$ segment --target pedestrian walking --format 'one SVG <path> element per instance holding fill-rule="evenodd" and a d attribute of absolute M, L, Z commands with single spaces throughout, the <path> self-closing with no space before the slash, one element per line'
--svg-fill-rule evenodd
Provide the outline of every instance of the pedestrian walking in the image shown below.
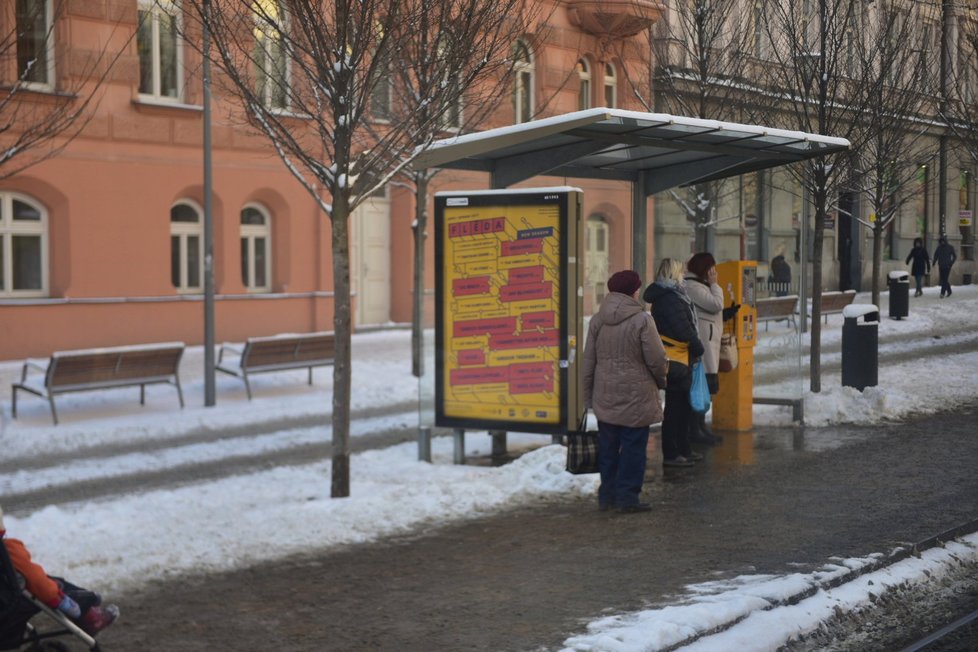
<path fill-rule="evenodd" d="M 945 236 L 940 236 L 938 245 L 934 253 L 932 264 L 938 266 L 941 290 L 940 297 L 950 296 L 952 292 L 949 278 L 951 269 L 956 259 L 956 254 L 953 246 L 948 243 Z"/>
<path fill-rule="evenodd" d="M 609 293 L 602 301 L 598 312 L 591 318 L 584 352 L 583 387 L 585 407 L 593 410 L 598 420 L 600 485 L 598 492 L 599 508 L 604 511 L 614 507 L 621 513 L 648 512 L 652 506 L 639 500 L 644 478 L 650 424 L 662 421 L 663 413 L 659 398 L 659 389 L 665 388 L 668 361 L 654 321 L 636 297 L 642 283 L 636 271 L 626 270 L 613 274 L 607 282 Z"/>
<path fill-rule="evenodd" d="M 686 289 L 683 264 L 675 259 L 665 258 L 658 265 L 655 282 L 647 287 L 642 298 L 652 306 L 650 311 L 660 335 L 666 337 L 684 347 L 688 351 L 685 362 L 686 370 L 684 382 L 674 377 L 670 370 L 666 391 L 661 440 L 664 466 L 677 467 L 691 466 L 695 462 L 701 460 L 702 456 L 691 449 L 688 435 L 689 423 L 692 411 L 688 396 L 691 380 L 690 366 L 704 354 L 704 348 L 698 336 L 694 312 Z"/>
<path fill-rule="evenodd" d="M 911 264 L 911 275 L 915 278 L 916 285 L 915 298 L 922 295 L 922 286 L 924 274 L 930 274 L 930 258 L 925 248 L 921 238 L 914 238 L 913 247 L 908 255 L 906 259 L 906 264 Z"/>
<path fill-rule="evenodd" d="M 708 252 L 700 252 L 693 255 L 686 265 L 687 273 L 684 278 L 688 297 L 695 312 L 698 336 L 704 348 L 703 363 L 711 396 L 719 391 L 719 359 L 723 322 L 733 318 L 739 309 L 739 304 L 724 308 L 723 291 L 717 282 L 716 262 L 714 256 Z M 705 422 L 706 414 L 693 412 L 689 420 L 689 438 L 692 443 L 717 444 L 723 439 L 710 431 Z"/>

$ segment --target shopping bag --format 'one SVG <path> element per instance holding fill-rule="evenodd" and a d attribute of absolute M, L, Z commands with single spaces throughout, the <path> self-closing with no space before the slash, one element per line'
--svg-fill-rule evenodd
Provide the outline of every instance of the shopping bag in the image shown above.
<path fill-rule="evenodd" d="M 732 371 L 737 368 L 738 362 L 738 352 L 735 337 L 732 333 L 724 333 L 721 337 L 721 342 L 719 354 L 718 371 L 725 373 Z"/>
<path fill-rule="evenodd" d="M 567 448 L 566 470 L 573 474 L 587 474 L 599 472 L 598 463 L 598 430 L 586 430 L 587 413 L 586 412 L 577 430 L 568 431 L 566 436 Z"/>
<path fill-rule="evenodd" d="M 693 411 L 700 413 L 704 413 L 709 410 L 711 402 L 711 397 L 704 367 L 702 361 L 697 361 L 692 366 L 692 380 L 689 392 L 690 402 Z"/>

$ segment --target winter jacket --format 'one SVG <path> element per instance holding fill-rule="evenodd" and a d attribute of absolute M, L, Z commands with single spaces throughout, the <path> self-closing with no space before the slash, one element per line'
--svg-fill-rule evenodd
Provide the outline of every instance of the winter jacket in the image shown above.
<path fill-rule="evenodd" d="M 953 246 L 946 242 L 939 244 L 935 250 L 932 264 L 937 265 L 942 268 L 950 268 L 956 260 L 956 254 Z"/>
<path fill-rule="evenodd" d="M 689 344 L 689 353 L 691 362 L 700 357 L 704 354 L 704 348 L 698 336 L 692 307 L 688 298 L 674 285 L 668 285 L 656 282 L 646 288 L 642 298 L 651 305 L 651 313 L 660 334 Z"/>
<path fill-rule="evenodd" d="M 29 552 L 19 539 L 3 538 L 2 540 L 6 547 L 13 566 L 16 572 L 24 577 L 27 590 L 43 603 L 52 608 L 57 608 L 64 596 L 60 587 L 49 577 L 41 566 L 33 562 Z M 0 537 L 4 532 L 0 530 Z"/>
<path fill-rule="evenodd" d="M 696 314 L 697 330 L 699 338 L 704 347 L 703 360 L 705 372 L 709 374 L 718 374 L 720 342 L 723 329 L 723 290 L 719 285 L 706 283 L 694 275 L 687 275 L 686 280 L 686 287 L 688 296 Z"/>
<path fill-rule="evenodd" d="M 637 300 L 624 294 L 611 292 L 602 300 L 599 310 L 591 319 L 584 353 L 583 384 L 585 406 L 592 409 L 599 421 L 626 427 L 643 427 L 663 420 L 658 390 L 666 386 L 667 358 L 654 322 Z"/>
<path fill-rule="evenodd" d="M 915 277 L 930 273 L 930 259 L 926 251 L 923 247 L 913 247 L 906 259 L 906 264 L 912 264 L 911 269 L 911 275 Z"/>

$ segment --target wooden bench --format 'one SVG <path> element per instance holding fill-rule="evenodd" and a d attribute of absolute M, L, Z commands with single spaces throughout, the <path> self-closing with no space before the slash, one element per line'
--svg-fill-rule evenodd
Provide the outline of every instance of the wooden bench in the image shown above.
<path fill-rule="evenodd" d="M 243 345 L 223 344 L 219 352 L 216 370 L 238 377 L 243 379 L 249 400 L 253 397 L 248 374 L 295 369 L 308 368 L 310 386 L 313 380 L 313 367 L 333 364 L 335 352 L 335 337 L 331 331 L 305 334 L 286 334 L 267 337 L 249 338 Z M 225 354 L 237 354 L 225 361 Z"/>
<path fill-rule="evenodd" d="M 821 312 L 824 317 L 824 323 L 827 324 L 828 314 L 841 314 L 844 308 L 852 303 L 856 295 L 856 290 L 847 290 L 845 291 L 835 291 L 823 292 L 820 300 Z"/>
<path fill-rule="evenodd" d="M 181 408 L 184 404 L 178 373 L 179 365 L 185 346 L 181 341 L 157 344 L 56 352 L 47 360 L 28 359 L 24 364 L 20 382 L 12 384 L 12 417 L 17 417 L 17 391 L 22 390 L 48 399 L 54 423 L 58 424 L 55 402 L 55 396 L 62 393 L 140 385 L 140 403 L 145 405 L 145 386 L 149 384 L 169 383 L 176 387 Z M 40 372 L 29 377 L 30 370 Z"/>
<path fill-rule="evenodd" d="M 797 310 L 798 295 L 787 295 L 780 297 L 773 297 L 758 299 L 756 303 L 757 318 L 758 322 L 765 322 L 765 327 L 766 331 L 768 327 L 768 322 L 775 321 L 786 320 L 789 326 L 796 327 L 795 314 Z"/>

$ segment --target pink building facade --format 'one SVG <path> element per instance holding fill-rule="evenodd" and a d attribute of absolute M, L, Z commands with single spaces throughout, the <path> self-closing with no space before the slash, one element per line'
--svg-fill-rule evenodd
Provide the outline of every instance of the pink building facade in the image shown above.
<path fill-rule="evenodd" d="M 85 128 L 56 156 L 0 180 L 0 361 L 43 356 L 59 350 L 179 340 L 191 345 L 203 342 L 203 124 L 200 58 L 172 29 L 184 11 L 176 1 L 167 6 L 134 0 L 53 3 L 17 1 L 17 12 L 32 7 L 41 14 L 19 15 L 11 5 L 0 16 L 4 33 L 26 19 L 48 21 L 50 38 L 45 44 L 18 42 L 18 48 L 46 48 L 43 73 L 17 101 L 38 102 L 67 91 L 83 96 L 93 87 L 92 68 L 77 62 L 121 53 L 100 87 Z M 333 313 L 329 220 L 276 156 L 266 140 L 243 123 L 232 99 L 215 92 L 213 107 L 213 203 L 216 334 L 218 342 L 279 333 L 331 330 Z M 635 33 L 657 17 L 657 4 L 641 2 L 607 4 L 610 14 L 596 11 L 604 3 L 555 2 L 542 11 L 539 26 L 520 41 L 527 63 L 514 85 L 514 101 L 501 105 L 490 127 L 602 105 L 634 109 L 626 80 L 647 76 L 648 60 Z M 354 320 L 358 328 L 411 322 L 414 194 L 394 185 L 359 209 L 351 224 L 352 280 L 355 293 Z M 532 185 L 572 184 L 584 188 L 587 223 L 587 303 L 600 300 L 608 273 L 630 266 L 630 189 L 623 183 L 539 178 Z M 444 171 L 430 190 L 486 188 L 488 180 L 482 175 Z M 15 68 L 10 52 L 2 69 L 8 88 Z M 434 272 L 428 264 L 426 290 L 433 288 Z"/>

